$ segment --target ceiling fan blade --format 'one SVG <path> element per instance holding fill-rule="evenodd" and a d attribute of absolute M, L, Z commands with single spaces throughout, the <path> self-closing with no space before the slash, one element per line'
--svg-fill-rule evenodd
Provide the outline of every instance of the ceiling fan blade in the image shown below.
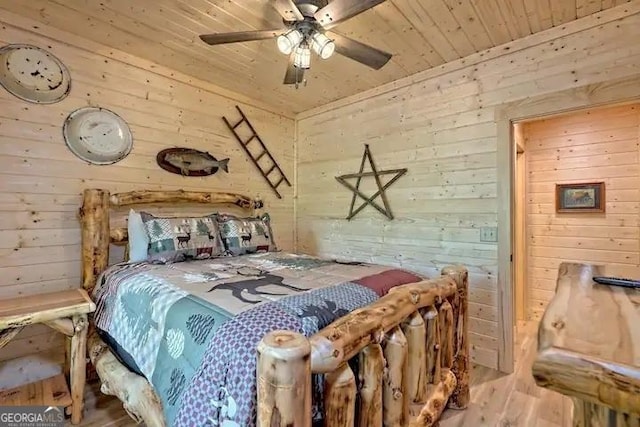
<path fill-rule="evenodd" d="M 381 68 L 391 59 L 392 55 L 388 53 L 349 38 L 336 33 L 332 33 L 328 36 L 333 39 L 336 47 L 335 51 L 340 54 L 377 70 Z"/>
<path fill-rule="evenodd" d="M 314 17 L 323 27 L 327 29 L 332 27 L 343 21 L 344 21 L 357 15 L 384 2 L 386 0 L 335 0 L 328 3 L 327 5 L 315 12 Z"/>
<path fill-rule="evenodd" d="M 287 85 L 292 84 L 301 83 L 304 78 L 304 69 L 299 68 L 294 66 L 294 60 L 295 54 L 292 53 L 290 56 L 288 65 L 283 83 Z"/>
<path fill-rule="evenodd" d="M 283 32 L 283 30 L 260 30 L 258 31 L 246 31 L 240 32 L 220 33 L 201 35 L 199 36 L 202 41 L 211 45 L 216 45 L 230 43 L 250 41 L 269 39 L 274 38 Z"/>
<path fill-rule="evenodd" d="M 297 7 L 293 0 L 271 0 L 271 4 L 286 21 L 301 21 L 305 18 Z"/>

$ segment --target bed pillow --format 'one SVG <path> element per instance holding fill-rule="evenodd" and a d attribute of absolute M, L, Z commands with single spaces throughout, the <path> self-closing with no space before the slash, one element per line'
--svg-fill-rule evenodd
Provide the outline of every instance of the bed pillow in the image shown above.
<path fill-rule="evenodd" d="M 191 259 L 203 259 L 224 255 L 224 247 L 222 243 L 215 215 L 200 217 L 158 217 L 145 212 L 141 212 L 141 217 L 144 224 L 149 238 L 148 253 L 148 260 L 164 263 L 179 262 Z"/>
<path fill-rule="evenodd" d="M 245 254 L 261 252 L 272 252 L 277 250 L 271 227 L 269 214 L 264 214 L 259 217 L 251 217 L 243 218 L 227 214 L 218 214 L 218 223 L 223 244 L 228 254 L 236 256 Z"/>
<path fill-rule="evenodd" d="M 147 234 L 146 228 L 142 220 L 140 213 L 130 208 L 127 225 L 128 233 L 129 255 L 129 262 L 140 262 L 147 259 L 148 255 L 149 238 Z"/>

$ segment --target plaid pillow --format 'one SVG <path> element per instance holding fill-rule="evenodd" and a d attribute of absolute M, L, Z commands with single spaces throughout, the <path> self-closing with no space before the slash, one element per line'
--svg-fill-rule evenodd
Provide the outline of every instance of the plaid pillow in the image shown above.
<path fill-rule="evenodd" d="M 277 250 L 270 223 L 270 219 L 269 215 L 265 213 L 260 217 L 252 217 L 242 218 L 227 214 L 218 214 L 218 223 L 223 243 L 228 254 L 235 255 L 240 255 L 261 252 L 272 252 Z"/>
<path fill-rule="evenodd" d="M 204 259 L 217 256 L 224 255 L 224 247 L 221 240 L 218 225 L 214 215 L 202 217 L 157 217 L 145 212 L 140 213 L 149 238 L 148 260 L 153 261 L 158 261 L 163 263 L 178 262 L 190 259 Z"/>

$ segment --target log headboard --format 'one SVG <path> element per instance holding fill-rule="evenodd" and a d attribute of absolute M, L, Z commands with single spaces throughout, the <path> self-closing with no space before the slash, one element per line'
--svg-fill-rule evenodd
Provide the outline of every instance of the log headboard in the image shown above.
<path fill-rule="evenodd" d="M 163 203 L 180 204 L 196 203 L 205 204 L 231 204 L 250 211 L 263 207 L 262 201 L 238 194 L 221 192 L 157 191 L 136 191 L 110 194 L 108 190 L 98 189 L 86 189 L 83 193 L 83 202 L 79 212 L 82 231 L 82 278 L 83 288 L 89 291 L 95 286 L 97 278 L 108 266 L 110 243 L 122 244 L 128 241 L 127 228 L 116 228 L 111 231 L 109 214 L 112 208 L 137 205 Z"/>

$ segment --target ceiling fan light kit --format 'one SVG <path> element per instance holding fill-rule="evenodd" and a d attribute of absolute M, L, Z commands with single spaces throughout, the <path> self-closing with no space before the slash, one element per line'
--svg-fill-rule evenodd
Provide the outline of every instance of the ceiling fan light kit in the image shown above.
<path fill-rule="evenodd" d="M 296 47 L 295 51 L 294 62 L 294 66 L 301 69 L 309 69 L 310 67 L 311 51 L 307 45 L 301 44 Z"/>
<path fill-rule="evenodd" d="M 297 47 L 303 39 L 303 35 L 298 29 L 293 29 L 277 37 L 277 45 L 279 50 L 284 54 L 291 54 L 295 47 Z"/>
<path fill-rule="evenodd" d="M 311 38 L 312 42 L 312 46 L 317 55 L 322 59 L 327 59 L 332 56 L 335 50 L 335 43 L 329 38 L 325 34 L 318 32 L 314 32 Z"/>
<path fill-rule="evenodd" d="M 310 24 L 307 24 L 291 30 L 277 37 L 277 45 L 280 52 L 288 55 L 294 52 L 294 66 L 303 69 L 310 69 L 311 55 L 309 44 L 316 54 L 322 59 L 327 59 L 332 56 L 335 50 L 335 43 L 328 37 Z"/>
<path fill-rule="evenodd" d="M 384 0 L 296 0 L 270 0 L 271 4 L 283 19 L 283 23 L 286 28 L 270 30 L 247 31 L 201 35 L 200 39 L 209 45 L 214 45 L 276 38 L 277 50 L 290 57 L 283 84 L 294 84 L 297 88 L 299 83 L 304 81 L 304 72 L 310 68 L 312 49 L 322 59 L 327 59 L 337 53 L 376 70 L 381 68 L 392 58 L 391 54 L 336 33 L 327 31 L 341 23 L 384 2 Z"/>

